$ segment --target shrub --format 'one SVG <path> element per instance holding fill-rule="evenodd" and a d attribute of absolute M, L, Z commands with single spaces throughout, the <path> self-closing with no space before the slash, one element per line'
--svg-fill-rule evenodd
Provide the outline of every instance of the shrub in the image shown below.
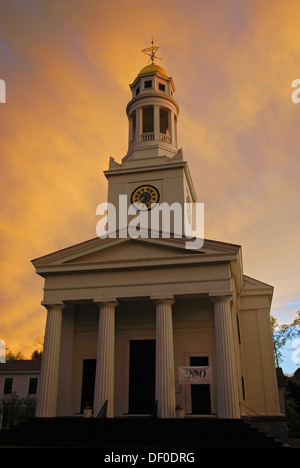
<path fill-rule="evenodd" d="M 2 415 L 2 428 L 8 428 L 17 423 L 22 419 L 27 419 L 35 415 L 36 404 L 36 400 L 34 397 L 30 397 L 20 398 L 15 391 L 10 394 L 6 395 L 0 399 L 0 412 Z"/>

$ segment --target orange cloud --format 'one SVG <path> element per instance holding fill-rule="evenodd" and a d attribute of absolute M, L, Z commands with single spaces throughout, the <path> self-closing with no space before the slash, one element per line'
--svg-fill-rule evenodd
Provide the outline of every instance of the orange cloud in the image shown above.
<path fill-rule="evenodd" d="M 50 252 L 96 236 L 96 205 L 106 199 L 106 180 L 102 172 L 107 168 L 109 155 L 120 161 L 127 151 L 127 120 L 125 109 L 130 97 L 129 85 L 148 60 L 140 51 L 149 45 L 152 35 L 160 47 L 158 55 L 164 58 L 161 64 L 175 79 L 176 98 L 181 108 L 179 119 L 179 138 L 185 158 L 189 161 L 199 201 L 205 202 L 205 234 L 209 238 L 242 244 L 246 273 L 275 286 L 274 309 L 283 321 L 292 319 L 299 300 L 297 243 L 299 236 L 299 136 L 300 107 L 291 102 L 291 80 L 300 77 L 300 35 L 296 2 L 246 0 L 242 2 L 155 1 L 149 4 L 139 1 L 55 1 L 7 2 L 2 5 L 0 52 L 4 58 L 0 73 L 7 86 L 7 104 L 0 104 L 1 184 L 1 293 L 0 336 L 12 350 L 20 350 L 28 356 L 33 349 L 35 337 L 44 334 L 45 313 L 40 304 L 42 297 L 42 280 L 35 275 L 30 260 Z"/>

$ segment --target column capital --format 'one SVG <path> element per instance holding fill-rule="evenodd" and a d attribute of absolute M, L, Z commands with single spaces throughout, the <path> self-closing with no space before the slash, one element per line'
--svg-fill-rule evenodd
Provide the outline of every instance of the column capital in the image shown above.
<path fill-rule="evenodd" d="M 233 300 L 233 295 L 229 294 L 230 295 L 222 294 L 218 295 L 213 295 L 208 298 L 214 303 L 223 302 L 232 302 Z"/>
<path fill-rule="evenodd" d="M 49 303 L 42 301 L 41 304 L 42 305 L 48 310 L 50 310 L 54 308 L 61 308 L 62 311 L 66 306 L 63 302 L 51 303 Z"/>
<path fill-rule="evenodd" d="M 176 302 L 175 301 L 174 297 L 170 296 L 171 297 L 163 297 L 155 296 L 151 296 L 150 298 L 153 303 L 157 305 L 161 304 L 172 305 Z"/>
<path fill-rule="evenodd" d="M 103 298 L 101 299 L 94 299 L 94 303 L 100 307 L 108 306 L 112 307 L 116 307 L 120 304 L 119 303 L 116 299 L 117 298 Z"/>

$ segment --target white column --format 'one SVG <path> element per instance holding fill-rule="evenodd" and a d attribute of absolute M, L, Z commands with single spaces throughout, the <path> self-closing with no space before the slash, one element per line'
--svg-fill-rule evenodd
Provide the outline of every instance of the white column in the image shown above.
<path fill-rule="evenodd" d="M 42 362 L 37 405 L 36 413 L 36 417 L 55 417 L 56 415 L 58 379 L 60 351 L 61 331 L 63 304 L 56 304 L 54 305 L 46 305 L 47 311 L 47 317 L 43 353 Z"/>
<path fill-rule="evenodd" d="M 174 146 L 176 146 L 176 139 L 175 124 L 174 117 L 175 117 L 173 112 L 171 111 L 169 111 L 169 124 L 171 139 L 171 144 Z"/>
<path fill-rule="evenodd" d="M 153 301 L 156 305 L 156 399 L 158 402 L 158 413 L 161 418 L 175 418 L 175 385 L 174 362 L 173 336 L 172 313 L 172 305 L 175 301 L 172 299 L 157 299 Z"/>
<path fill-rule="evenodd" d="M 159 141 L 160 139 L 160 108 L 158 105 L 154 105 L 153 118 L 154 116 L 154 139 L 155 141 Z"/>
<path fill-rule="evenodd" d="M 238 393 L 237 373 L 232 323 L 231 308 L 230 303 L 233 297 L 227 296 L 220 296 L 211 298 L 214 303 L 215 327 L 216 353 L 217 372 L 218 412 L 218 417 L 230 419 L 233 418 L 240 418 L 239 398 Z"/>
<path fill-rule="evenodd" d="M 106 400 L 108 400 L 106 416 L 110 418 L 114 417 L 114 358 L 115 336 L 115 307 L 117 306 L 117 302 L 113 301 L 97 303 L 100 307 L 99 316 L 98 338 L 97 349 L 97 358 L 95 384 L 94 404 L 93 411 L 95 417 L 96 417 Z"/>
<path fill-rule="evenodd" d="M 128 143 L 128 147 L 129 146 L 132 144 L 134 136 L 133 127 L 133 118 L 130 116 L 128 121 L 129 125 Z"/>
<path fill-rule="evenodd" d="M 137 110 L 136 108 L 136 143 L 139 143 L 141 140 L 141 135 L 143 131 L 143 113 L 142 108 L 138 108 Z"/>

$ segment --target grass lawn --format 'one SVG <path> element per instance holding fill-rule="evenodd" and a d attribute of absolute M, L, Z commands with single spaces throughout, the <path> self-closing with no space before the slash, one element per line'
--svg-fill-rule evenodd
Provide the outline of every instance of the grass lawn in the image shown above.
<path fill-rule="evenodd" d="M 296 448 L 300 448 L 300 439 L 298 438 L 290 438 L 288 439 L 288 443 L 289 443 L 291 447 Z"/>

